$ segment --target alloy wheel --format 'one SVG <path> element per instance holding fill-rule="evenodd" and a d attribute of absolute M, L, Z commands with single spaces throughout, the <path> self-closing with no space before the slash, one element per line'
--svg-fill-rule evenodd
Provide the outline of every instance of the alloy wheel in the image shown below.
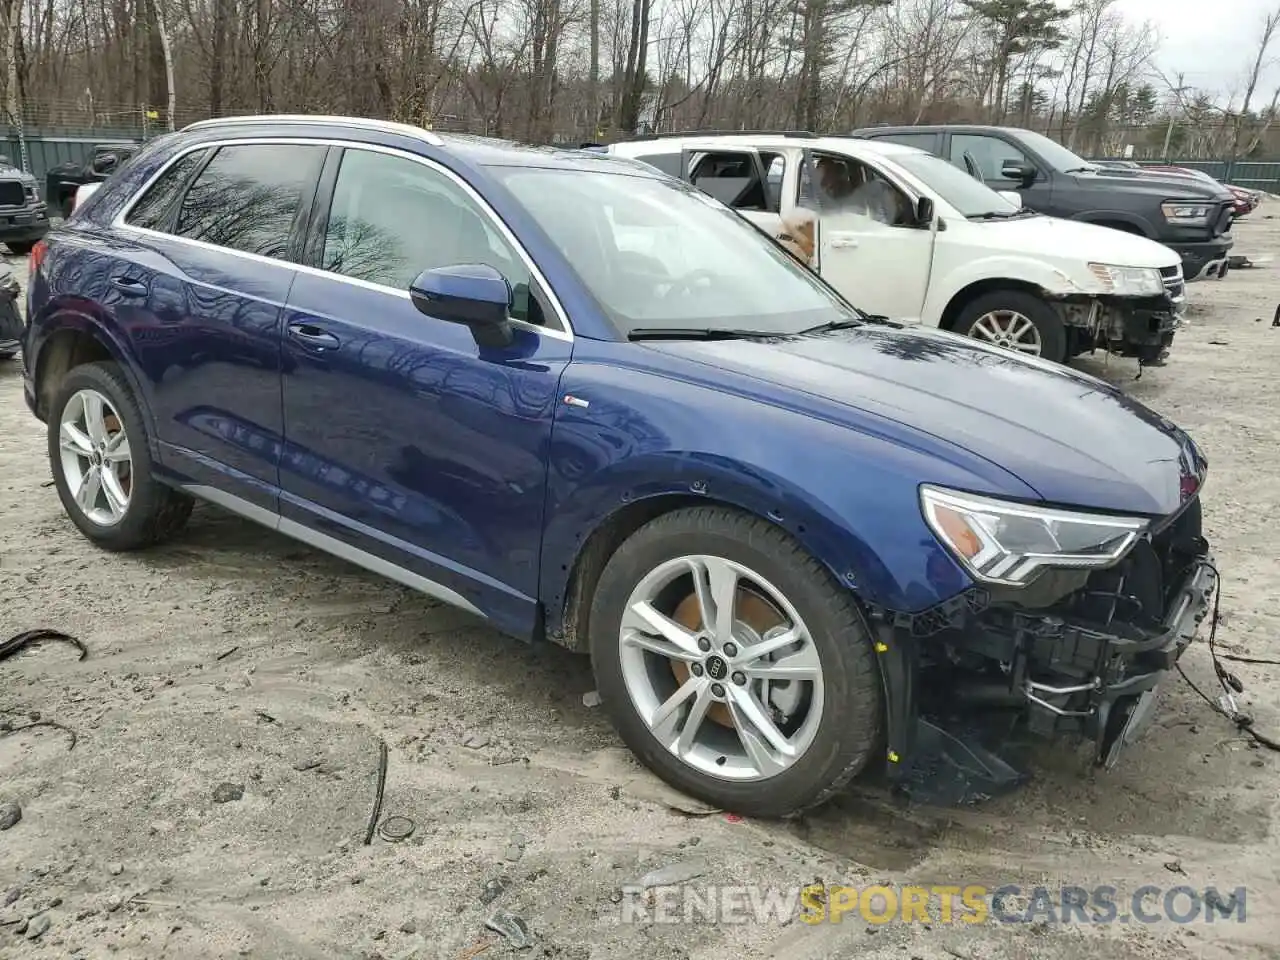
<path fill-rule="evenodd" d="M 984 314 L 975 321 L 969 331 L 969 336 L 995 345 L 1036 356 L 1041 354 L 1043 347 L 1040 332 L 1032 321 L 1022 313 L 1012 310 L 995 310 Z"/>
<path fill-rule="evenodd" d="M 817 648 L 798 612 L 776 586 L 746 566 L 717 556 L 695 555 L 671 559 L 651 571 L 634 588 L 624 610 L 619 635 L 622 676 L 633 705 L 653 736 L 672 754 L 704 775 L 742 782 L 767 780 L 791 768 L 810 748 L 821 724 L 824 700 L 823 671 Z"/>
<path fill-rule="evenodd" d="M 129 441 L 121 418 L 109 400 L 96 390 L 86 388 L 74 393 L 62 410 L 59 427 L 59 444 L 60 460 L 67 488 L 79 509 L 92 523 L 105 527 L 114 526 L 122 520 L 128 509 L 132 491 L 132 460 Z"/>

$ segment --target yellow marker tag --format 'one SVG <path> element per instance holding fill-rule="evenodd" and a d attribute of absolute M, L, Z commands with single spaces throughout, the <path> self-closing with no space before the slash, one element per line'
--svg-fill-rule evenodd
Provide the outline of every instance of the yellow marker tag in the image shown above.
<path fill-rule="evenodd" d="M 890 750 L 888 753 L 888 760 L 895 763 L 899 762 L 900 758 L 898 754 L 894 751 Z"/>
<path fill-rule="evenodd" d="M 884 653 L 888 651 L 889 647 L 885 644 L 883 642 L 877 641 L 875 645 L 875 649 L 877 653 Z"/>

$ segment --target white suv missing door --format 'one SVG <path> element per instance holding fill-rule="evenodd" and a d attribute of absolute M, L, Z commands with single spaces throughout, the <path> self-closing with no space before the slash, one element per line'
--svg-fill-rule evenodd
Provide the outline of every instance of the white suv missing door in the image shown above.
<path fill-rule="evenodd" d="M 650 137 L 610 145 L 608 153 L 644 162 L 696 185 L 785 243 L 855 305 L 870 313 L 942 327 L 1057 362 L 1097 347 L 1157 364 L 1166 356 L 1185 305 L 1179 255 L 1154 241 L 1101 227 L 1043 216 L 1023 209 L 946 162 L 922 150 L 882 141 L 771 134 Z"/>

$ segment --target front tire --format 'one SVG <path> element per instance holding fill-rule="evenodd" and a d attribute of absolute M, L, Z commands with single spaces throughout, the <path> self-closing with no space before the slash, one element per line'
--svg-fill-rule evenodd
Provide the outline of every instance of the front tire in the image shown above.
<path fill-rule="evenodd" d="M 869 628 L 851 593 L 784 531 L 768 521 L 710 505 L 673 511 L 646 524 L 620 547 L 603 570 L 590 613 L 591 653 L 601 703 L 622 739 L 645 765 L 674 787 L 717 807 L 753 816 L 776 817 L 797 813 L 824 802 L 867 766 L 881 742 L 883 695 Z"/>
<path fill-rule="evenodd" d="M 976 298 L 962 308 L 953 328 L 955 332 L 997 346 L 1058 363 L 1066 361 L 1067 337 L 1065 325 L 1050 305 L 1040 298 L 1024 291 L 1011 289 L 990 292 Z"/>
<path fill-rule="evenodd" d="M 6 245 L 14 256 L 25 256 L 29 254 L 34 247 L 34 242 L 6 242 Z"/>
<path fill-rule="evenodd" d="M 131 550 L 155 544 L 175 534 L 185 525 L 194 504 L 191 498 L 155 480 L 145 421 L 125 378 L 116 363 L 100 362 L 76 367 L 65 376 L 57 391 L 48 416 L 48 450 L 55 486 L 66 512 L 83 534 L 98 546 L 115 551 Z"/>

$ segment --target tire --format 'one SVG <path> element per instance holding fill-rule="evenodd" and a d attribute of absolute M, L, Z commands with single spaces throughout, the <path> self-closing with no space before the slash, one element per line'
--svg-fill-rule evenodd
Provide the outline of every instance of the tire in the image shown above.
<path fill-rule="evenodd" d="M 25 256 L 29 254 L 35 245 L 34 242 L 6 242 L 6 245 L 14 256 Z"/>
<path fill-rule="evenodd" d="M 677 510 L 651 521 L 626 540 L 604 567 L 591 608 L 589 627 L 593 668 L 602 705 L 621 738 L 643 763 L 672 786 L 719 808 L 757 817 L 784 817 L 824 803 L 864 768 L 882 746 L 883 693 L 870 630 L 852 594 L 840 584 L 790 536 L 772 523 L 725 508 L 709 506 Z M 792 735 L 806 745 L 788 765 L 762 776 L 713 773 L 755 766 L 738 731 L 741 697 L 756 686 L 733 663 L 712 665 L 717 653 L 737 654 L 741 665 L 750 661 L 750 644 L 726 651 L 717 637 L 704 661 L 684 666 L 623 641 L 624 614 L 635 596 L 664 569 L 692 555 L 714 564 L 734 564 L 768 584 L 754 583 L 761 592 L 772 586 L 804 624 L 809 639 L 796 653 L 820 665 L 820 684 L 792 680 L 781 686 L 809 692 L 789 694 L 808 705 L 792 727 Z M 633 694 L 635 688 L 654 691 L 650 704 L 662 702 L 667 687 L 685 689 L 690 682 L 708 683 L 717 674 L 725 680 L 719 687 L 734 704 L 714 702 L 698 729 L 700 759 L 685 759 L 659 741 Z M 735 640 L 750 639 L 747 609 L 780 611 L 771 598 L 765 608 L 755 593 L 744 591 L 740 580 L 734 594 Z M 686 569 L 668 584 L 666 596 L 684 598 L 672 616 L 691 603 L 699 623 L 703 618 Z M 694 707 L 683 703 L 674 713 L 686 722 Z M 774 724 L 774 730 L 789 728 L 787 723 Z"/>
<path fill-rule="evenodd" d="M 1011 330 L 1004 319 L 1010 315 L 1023 318 L 1029 321 L 1038 340 L 1038 354 L 1011 347 L 1015 352 L 1026 353 L 1057 363 L 1065 362 L 1067 347 L 1067 331 L 1060 317 L 1043 299 L 1023 291 L 1010 289 L 990 292 L 977 297 L 962 308 L 953 327 L 954 332 L 988 343 L 1007 346 L 991 336 L 984 336 L 974 330 L 980 321 L 987 320 L 980 329 L 999 329 L 999 325 L 1006 324 L 1004 329 L 1017 334 L 1020 329 L 1015 325 Z M 1021 342 L 1028 342 L 1029 334 L 1021 338 Z"/>
<path fill-rule="evenodd" d="M 145 422 L 137 402 L 117 364 L 100 361 L 72 368 L 59 385 L 48 415 L 48 452 L 55 488 L 69 517 L 86 537 L 100 547 L 114 551 L 133 550 L 156 544 L 176 534 L 185 525 L 193 506 L 192 498 L 156 481 Z M 64 463 L 62 438 L 64 419 L 77 418 L 84 425 L 84 397 L 95 395 L 105 401 L 101 418 L 114 441 L 117 425 L 125 435 L 127 461 L 111 462 L 98 449 L 96 457 L 77 456 L 78 470 L 100 462 L 99 478 L 109 467 L 128 481 L 117 480 L 115 490 L 125 492 L 124 506 L 115 520 L 102 516 L 119 506 L 119 498 L 110 496 L 108 482 L 100 480 L 92 502 L 99 505 L 90 513 L 76 501 Z M 83 437 L 92 437 L 94 430 L 72 423 Z"/>

